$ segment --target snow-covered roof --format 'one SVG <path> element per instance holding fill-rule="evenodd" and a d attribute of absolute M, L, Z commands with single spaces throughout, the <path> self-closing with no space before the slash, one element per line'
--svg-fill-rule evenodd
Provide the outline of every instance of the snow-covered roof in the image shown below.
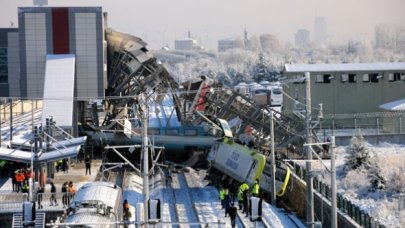
<path fill-rule="evenodd" d="M 288 73 L 319 72 L 342 72 L 365 71 L 405 71 L 405 62 L 389 62 L 387 63 L 355 63 L 333 64 L 285 64 L 284 71 Z"/>
<path fill-rule="evenodd" d="M 383 104 L 379 106 L 380 108 L 391 111 L 400 111 L 405 110 L 405 99 L 400 99 L 402 100 L 398 100 Z"/>

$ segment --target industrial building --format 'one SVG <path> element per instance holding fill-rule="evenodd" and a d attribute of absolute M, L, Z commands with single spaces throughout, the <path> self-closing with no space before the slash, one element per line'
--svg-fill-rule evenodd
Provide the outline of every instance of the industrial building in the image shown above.
<path fill-rule="evenodd" d="M 312 107 L 322 102 L 324 114 L 347 114 L 377 112 L 383 111 L 379 105 L 404 98 L 405 84 L 405 62 L 399 62 L 395 63 L 363 63 L 341 64 L 286 64 L 284 68 L 283 75 L 292 82 L 284 87 L 284 91 L 294 99 L 305 104 L 305 85 L 304 76 L 305 72 L 309 72 L 311 76 L 311 97 Z M 291 113 L 294 108 L 295 101 L 291 99 L 284 99 L 285 113 Z"/>

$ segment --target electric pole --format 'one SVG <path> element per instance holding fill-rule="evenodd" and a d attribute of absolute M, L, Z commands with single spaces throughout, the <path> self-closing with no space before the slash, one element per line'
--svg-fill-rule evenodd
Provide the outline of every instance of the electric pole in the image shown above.
<path fill-rule="evenodd" d="M 314 207 L 313 188 L 312 165 L 312 152 L 310 146 L 306 148 L 307 157 L 306 166 L 307 175 L 306 173 L 306 183 L 307 187 L 306 192 L 306 208 L 307 228 L 314 228 Z M 307 144 L 312 144 L 311 131 L 311 93 L 310 89 L 311 85 L 310 77 L 310 73 L 306 71 L 305 75 L 306 85 L 306 138 Z"/>
<path fill-rule="evenodd" d="M 276 205 L 276 196 L 275 175 L 276 168 L 275 165 L 275 160 L 274 141 L 275 141 L 274 136 L 274 132 L 273 111 L 271 107 L 270 110 L 270 125 L 271 143 L 270 147 L 271 151 L 271 190 L 271 204 Z"/>
<path fill-rule="evenodd" d="M 143 183 L 144 205 L 144 221 L 146 225 L 145 227 L 148 227 L 148 212 L 149 190 L 149 153 L 149 148 L 147 132 L 148 125 L 147 110 L 147 103 L 145 98 L 144 110 L 143 108 L 142 113 L 142 138 L 143 164 Z"/>

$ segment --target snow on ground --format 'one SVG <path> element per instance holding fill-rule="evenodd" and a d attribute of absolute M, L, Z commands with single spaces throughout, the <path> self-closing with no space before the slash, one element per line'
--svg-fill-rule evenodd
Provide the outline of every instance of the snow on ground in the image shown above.
<path fill-rule="evenodd" d="M 369 213 L 373 217 L 377 219 L 388 227 L 405 227 L 405 204 L 399 211 L 399 201 L 395 196 L 399 189 L 405 190 L 405 145 L 401 145 L 386 143 L 381 143 L 376 145 L 367 144 L 369 148 L 374 154 L 373 159 L 376 160 L 381 170 L 381 173 L 387 181 L 385 190 L 370 191 L 370 183 L 367 176 L 368 172 L 356 172 L 352 171 L 348 172 L 344 170 L 345 164 L 347 146 L 341 146 L 335 148 L 336 159 L 337 183 L 338 192 L 358 206 L 364 211 Z M 312 166 L 317 173 L 317 178 L 326 184 L 330 184 L 330 175 L 325 169 L 320 161 L 315 161 Z M 328 168 L 330 167 L 330 160 L 323 160 Z M 296 162 L 305 167 L 305 162 L 301 161 Z M 400 173 L 399 176 L 392 176 L 396 173 Z M 400 178 L 395 183 L 395 177 Z"/>

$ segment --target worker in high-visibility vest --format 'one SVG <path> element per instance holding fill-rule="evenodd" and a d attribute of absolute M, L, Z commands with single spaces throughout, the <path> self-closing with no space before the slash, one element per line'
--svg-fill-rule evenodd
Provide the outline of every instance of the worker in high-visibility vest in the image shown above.
<path fill-rule="evenodd" d="M 252 187 L 252 195 L 256 197 L 260 196 L 259 195 L 259 188 L 260 188 L 259 184 L 259 180 L 257 179 L 256 178 L 255 182 Z"/>
<path fill-rule="evenodd" d="M 241 210 L 243 209 L 242 205 L 243 207 L 243 195 L 246 190 L 249 190 L 249 185 L 245 182 L 243 182 L 240 186 L 238 192 L 238 197 L 237 195 L 239 208 Z"/>
<path fill-rule="evenodd" d="M 225 190 L 221 185 L 221 188 L 219 192 L 219 198 L 221 202 L 222 208 L 225 208 L 225 200 L 224 202 L 225 196 Z"/>

